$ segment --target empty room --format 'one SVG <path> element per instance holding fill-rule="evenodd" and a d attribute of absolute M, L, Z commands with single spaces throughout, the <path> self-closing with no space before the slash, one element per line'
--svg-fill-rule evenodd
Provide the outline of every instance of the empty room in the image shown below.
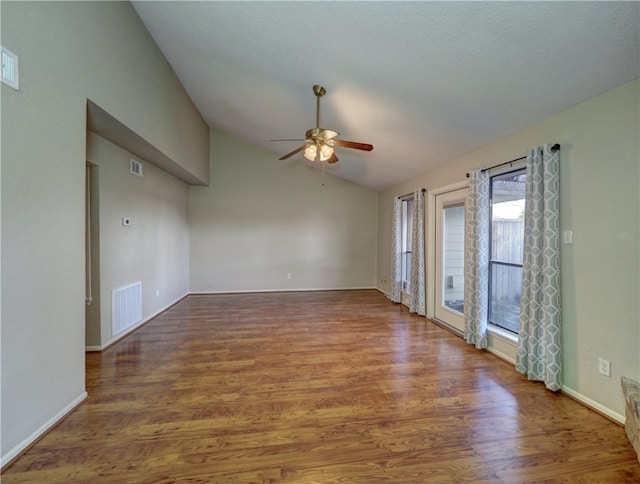
<path fill-rule="evenodd" d="M 2 61 L 0 177 L 0 461 L 2 482 L 182 482 L 411 483 L 640 482 L 640 2 L 332 2 L 104 1 L 38 2 L 0 1 Z"/>

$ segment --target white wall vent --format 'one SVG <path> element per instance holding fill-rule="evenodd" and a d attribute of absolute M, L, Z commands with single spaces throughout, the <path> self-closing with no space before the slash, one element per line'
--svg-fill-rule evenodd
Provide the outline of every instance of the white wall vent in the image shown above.
<path fill-rule="evenodd" d="M 8 50 L 3 47 L 1 49 L 1 78 L 2 82 L 16 90 L 19 90 L 19 78 L 18 57 Z"/>
<path fill-rule="evenodd" d="M 130 159 L 130 172 L 135 175 L 142 177 L 143 175 L 143 167 L 142 163 L 134 159 Z"/>
<path fill-rule="evenodd" d="M 112 336 L 115 336 L 126 330 L 142 320 L 141 293 L 141 281 L 112 290 Z"/>

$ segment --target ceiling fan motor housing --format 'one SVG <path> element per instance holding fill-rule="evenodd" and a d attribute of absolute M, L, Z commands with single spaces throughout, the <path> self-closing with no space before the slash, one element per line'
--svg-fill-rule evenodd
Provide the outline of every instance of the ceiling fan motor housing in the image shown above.
<path fill-rule="evenodd" d="M 313 86 L 313 90 L 314 94 L 318 97 L 324 96 L 326 93 L 326 91 L 324 87 L 316 84 L 316 85 Z"/>

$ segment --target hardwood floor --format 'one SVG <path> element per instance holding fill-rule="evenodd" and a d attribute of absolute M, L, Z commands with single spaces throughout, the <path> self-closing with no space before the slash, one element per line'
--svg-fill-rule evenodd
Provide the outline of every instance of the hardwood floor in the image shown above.
<path fill-rule="evenodd" d="M 563 395 L 556 395 L 516 373 L 512 365 L 477 350 L 422 317 L 412 315 L 374 290 L 190 296 L 107 351 L 87 354 L 87 401 L 5 471 L 1 482 L 71 483 L 266 482 L 323 483 L 521 483 L 525 482 L 604 483 L 640 482 L 640 466 L 622 428 Z"/>

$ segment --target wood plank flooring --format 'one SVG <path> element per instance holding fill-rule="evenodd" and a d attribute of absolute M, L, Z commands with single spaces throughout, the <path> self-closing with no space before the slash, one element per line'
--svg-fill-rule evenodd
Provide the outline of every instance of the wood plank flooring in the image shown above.
<path fill-rule="evenodd" d="M 393 304 L 375 290 L 190 296 L 107 351 L 87 355 L 87 401 L 3 473 L 2 482 L 74 483 L 267 482 L 320 483 L 522 483 L 526 482 L 603 483 L 640 482 L 640 466 L 622 428 L 565 396 L 554 394 L 516 373 L 511 365 L 474 348 L 424 318 L 409 314 L 404 306 Z"/>

